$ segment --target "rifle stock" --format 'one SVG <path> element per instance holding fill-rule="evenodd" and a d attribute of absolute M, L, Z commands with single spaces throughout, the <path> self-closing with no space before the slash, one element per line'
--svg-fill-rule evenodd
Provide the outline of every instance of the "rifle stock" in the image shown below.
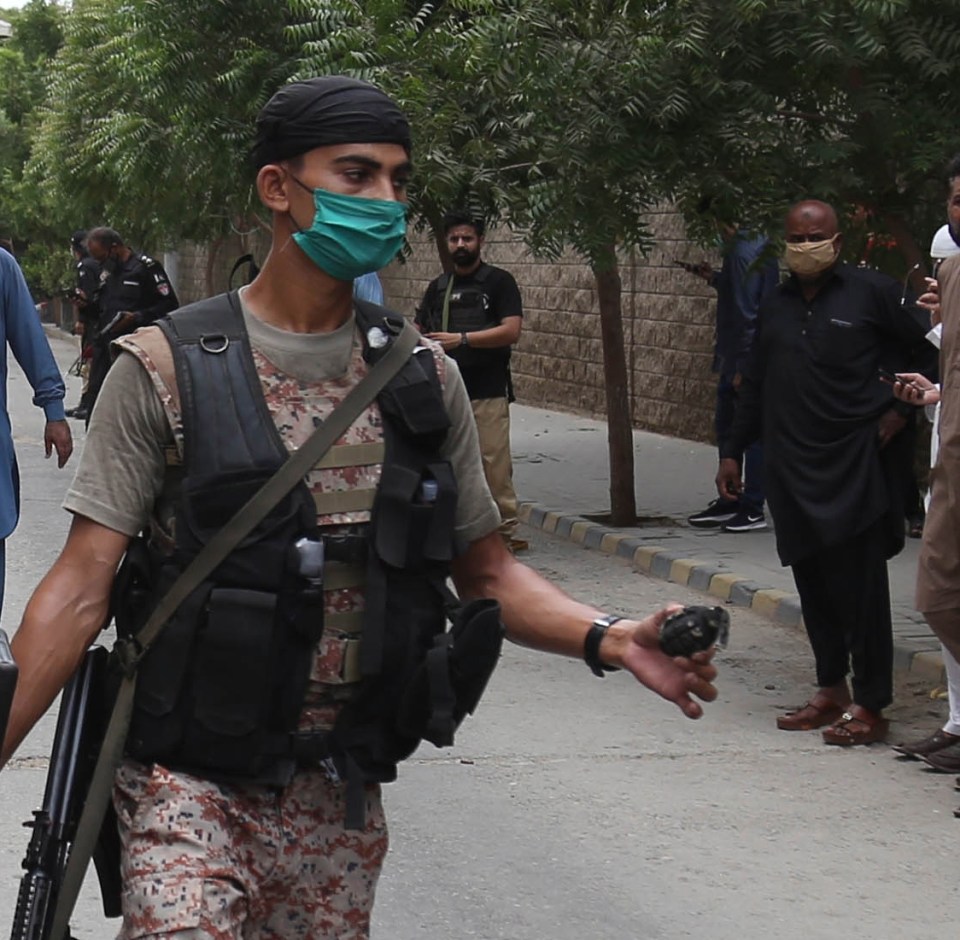
<path fill-rule="evenodd" d="M 22 865 L 26 873 L 22 877 L 10 940 L 69 940 L 69 932 L 63 937 L 50 937 L 58 893 L 104 729 L 107 709 L 106 676 L 108 653 L 102 646 L 87 651 L 80 667 L 65 687 L 62 696 L 42 806 L 25 825 L 33 830 Z M 119 847 L 117 843 L 115 818 L 110 814 L 106 820 L 101 835 L 101 848 L 96 859 L 105 916 L 119 916 Z"/>

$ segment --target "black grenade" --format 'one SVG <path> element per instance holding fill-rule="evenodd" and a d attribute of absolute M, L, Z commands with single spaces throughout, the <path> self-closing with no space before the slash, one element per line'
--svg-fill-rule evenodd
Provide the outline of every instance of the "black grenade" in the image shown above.
<path fill-rule="evenodd" d="M 729 634 L 730 618 L 726 610 L 720 607 L 688 606 L 668 617 L 660 628 L 660 647 L 666 654 L 673 656 L 690 656 L 715 644 L 721 647 L 726 646 Z"/>

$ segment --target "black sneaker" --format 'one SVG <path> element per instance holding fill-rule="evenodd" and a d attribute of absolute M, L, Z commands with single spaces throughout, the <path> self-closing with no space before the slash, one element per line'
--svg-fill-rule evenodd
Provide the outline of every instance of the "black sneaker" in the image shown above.
<path fill-rule="evenodd" d="M 711 502 L 706 509 L 689 517 L 687 521 L 691 526 L 703 528 L 712 528 L 719 527 L 725 522 L 734 518 L 740 510 L 740 505 L 738 501 L 730 500 L 725 500 L 718 498 Z"/>
<path fill-rule="evenodd" d="M 722 531 L 737 533 L 763 529 L 767 528 L 764 512 L 746 508 L 742 508 L 728 521 L 721 525 Z"/>

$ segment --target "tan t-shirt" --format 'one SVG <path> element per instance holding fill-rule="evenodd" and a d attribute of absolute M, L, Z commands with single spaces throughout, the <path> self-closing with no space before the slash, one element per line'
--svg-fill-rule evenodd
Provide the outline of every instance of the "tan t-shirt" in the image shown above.
<path fill-rule="evenodd" d="M 173 435 L 153 382 L 137 358 L 129 352 L 122 352 L 108 374 L 95 407 L 77 473 L 64 501 L 64 508 L 131 537 L 143 530 L 161 493 L 171 485 L 164 449 L 173 444 Z M 452 425 L 442 448 L 442 455 L 451 462 L 459 487 L 456 526 L 457 548 L 462 552 L 469 543 L 496 530 L 501 520 L 484 478 L 475 423 L 466 390 L 456 365 L 448 356 L 443 396 Z M 332 333 L 304 334 L 282 330 L 260 321 L 242 302 L 244 318 L 252 346 L 284 373 L 306 382 L 317 382 L 343 375 L 348 368 L 357 327 L 353 318 Z"/>

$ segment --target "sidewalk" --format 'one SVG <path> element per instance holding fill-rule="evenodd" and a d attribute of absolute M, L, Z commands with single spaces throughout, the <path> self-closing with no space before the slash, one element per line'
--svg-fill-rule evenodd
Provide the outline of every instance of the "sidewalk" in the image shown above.
<path fill-rule="evenodd" d="M 637 512 L 646 521 L 639 527 L 614 529 L 584 517 L 609 512 L 609 482 L 606 426 L 604 422 L 516 404 L 511 409 L 514 478 L 524 523 L 581 543 L 584 547 L 631 559 L 634 567 L 656 577 L 700 589 L 714 598 L 751 609 L 784 624 L 801 626 L 800 606 L 790 570 L 779 565 L 772 526 L 766 530 L 735 534 L 689 527 L 684 520 L 717 496 L 713 483 L 717 462 L 715 447 L 638 431 L 634 432 Z M 896 668 L 924 675 L 934 682 L 940 681 L 942 660 L 938 641 L 913 606 L 914 583 L 920 540 L 908 538 L 905 549 L 889 563 Z"/>

